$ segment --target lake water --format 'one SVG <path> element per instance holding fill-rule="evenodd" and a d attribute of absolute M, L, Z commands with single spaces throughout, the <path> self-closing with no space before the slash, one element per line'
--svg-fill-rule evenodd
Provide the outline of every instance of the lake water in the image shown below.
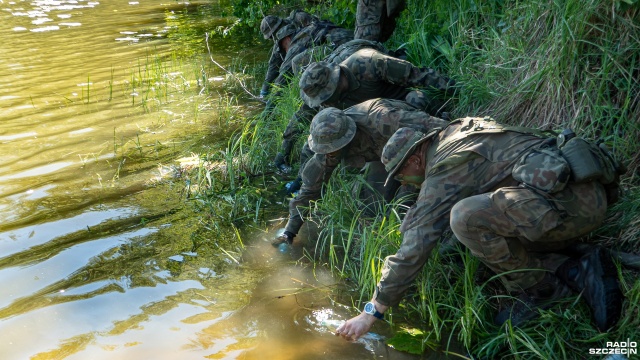
<path fill-rule="evenodd" d="M 269 245 L 270 232 L 258 232 L 245 240 L 245 251 L 216 242 L 205 233 L 194 234 L 200 219 L 186 203 L 179 180 L 170 181 L 176 160 L 193 152 L 211 150 L 226 134 L 215 120 L 217 99 L 200 90 L 206 85 L 214 89 L 223 85 L 225 73 L 211 64 L 183 63 L 175 54 L 186 44 L 175 30 L 180 21 L 198 21 L 204 9 L 222 14 L 229 4 L 212 1 L 183 3 L 176 1 L 0 1 L 0 231 L 0 353 L 2 359 L 414 359 L 387 347 L 376 337 L 388 330 L 386 324 L 376 324 L 375 333 L 356 343 L 348 343 L 332 335 L 336 323 L 357 313 L 353 309 L 335 302 L 336 288 L 342 286 L 325 270 L 295 260 L 300 256 L 280 253 Z M 223 67 L 237 61 L 265 61 L 270 44 L 220 37 L 212 39 L 212 55 Z M 260 104 L 239 102 L 237 125 Z M 213 22 L 228 27 L 235 19 L 220 16 Z"/>

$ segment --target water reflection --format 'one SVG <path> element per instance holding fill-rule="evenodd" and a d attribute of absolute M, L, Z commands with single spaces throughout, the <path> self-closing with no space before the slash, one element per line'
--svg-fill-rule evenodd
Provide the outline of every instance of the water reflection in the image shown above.
<path fill-rule="evenodd" d="M 210 119 L 217 119 L 215 103 L 202 89 L 202 74 L 209 74 L 206 86 L 223 86 L 221 72 L 206 72 L 200 63 L 193 67 L 175 60 L 173 50 L 188 48 L 203 41 L 204 36 L 185 37 L 174 29 L 195 23 L 188 33 L 200 34 L 214 27 L 229 27 L 235 20 L 223 17 L 202 21 L 225 2 L 138 2 L 122 0 L 102 1 L 0 1 L 0 30 L 3 34 L 0 68 L 0 279 L 0 351 L 3 359 L 172 359 L 233 358 L 254 359 L 413 358 L 387 348 L 380 339 L 389 328 L 383 324 L 361 343 L 350 344 L 332 334 L 332 325 L 353 315 L 354 310 L 337 303 L 335 289 L 341 285 L 328 272 L 298 260 L 301 253 L 282 254 L 271 247 L 264 228 L 254 237 L 243 232 L 244 252 L 236 244 L 235 235 L 202 229 L 199 213 L 180 194 L 184 180 L 176 176 L 175 160 L 197 151 L 208 152 L 216 142 L 226 143 L 228 134 L 242 124 L 242 109 L 235 111 L 237 119 L 221 129 Z M 242 55 L 257 56 L 220 36 L 210 38 L 216 60 L 225 66 Z M 242 45 L 255 46 L 264 58 L 270 44 L 251 38 Z"/>

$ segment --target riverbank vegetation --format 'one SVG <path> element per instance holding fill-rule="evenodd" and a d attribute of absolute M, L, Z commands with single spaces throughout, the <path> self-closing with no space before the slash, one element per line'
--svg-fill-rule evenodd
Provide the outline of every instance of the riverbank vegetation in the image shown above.
<path fill-rule="evenodd" d="M 607 2 L 584 0 L 510 2 L 506 1 L 408 1 L 394 34 L 386 44 L 390 49 L 404 48 L 411 63 L 436 69 L 455 78 L 462 88 L 454 100 L 452 117 L 490 116 L 504 123 L 554 130 L 570 127 L 585 138 L 603 140 L 628 167 L 621 182 L 624 192 L 620 201 L 610 208 L 607 222 L 585 240 L 604 244 L 617 250 L 640 254 L 640 121 L 640 2 L 631 0 Z M 494 326 L 492 319 L 500 303 L 509 299 L 495 278 L 463 249 L 451 254 L 435 252 L 402 304 L 391 311 L 388 319 L 398 335 L 389 342 L 401 350 L 420 353 L 426 349 L 481 358 L 588 358 L 590 349 L 603 348 L 607 341 L 640 341 L 640 283 L 637 272 L 620 264 L 619 273 L 625 299 L 622 319 L 609 333 L 599 333 L 592 323 L 588 307 L 576 296 L 542 313 L 539 319 L 519 328 Z M 275 101 L 276 112 L 251 116 L 220 151 L 199 155 L 199 165 L 190 173 L 189 194 L 209 215 L 212 230 L 222 224 L 265 221 L 265 209 L 286 216 L 286 204 L 281 187 L 288 179 L 275 173 L 270 164 L 281 142 L 282 133 L 290 117 L 301 103 L 296 77 Z M 363 209 L 352 189 L 365 185 L 360 175 L 340 168 L 327 186 L 322 200 L 312 204 L 307 231 L 313 234 L 304 245 L 309 259 L 319 266 L 327 266 L 357 289 L 352 295 L 355 309 L 371 296 L 385 257 L 396 252 L 402 238 L 398 230 L 404 208 L 398 203 L 381 208 L 373 215 Z M 241 18 L 238 25 L 256 25 L 265 14 L 285 15 L 300 3 L 278 4 L 265 0 L 256 2 L 234 1 L 237 16 Z M 353 1 L 336 0 L 301 4 L 306 9 L 346 27 L 353 27 Z M 264 72 L 256 71 L 252 87 L 257 90 Z"/>

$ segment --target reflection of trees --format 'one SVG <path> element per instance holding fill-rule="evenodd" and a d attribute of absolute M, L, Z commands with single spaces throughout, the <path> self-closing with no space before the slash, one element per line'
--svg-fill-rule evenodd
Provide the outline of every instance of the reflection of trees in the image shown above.
<path fill-rule="evenodd" d="M 77 335 L 63 341 L 57 349 L 43 353 L 38 354 L 33 358 L 59 358 L 61 354 L 68 355 L 80 352 L 85 349 L 88 345 L 97 343 L 101 337 L 107 338 L 105 342 L 109 342 L 108 338 L 124 334 L 128 331 L 143 329 L 146 322 L 151 322 L 153 317 L 158 317 L 183 304 L 202 308 L 202 312 L 196 315 L 190 316 L 180 321 L 186 324 L 224 323 L 232 314 L 249 303 L 251 292 L 247 291 L 255 287 L 255 283 L 266 274 L 248 269 L 240 269 L 232 275 L 218 276 L 202 275 L 201 282 L 203 289 L 190 289 L 165 297 L 162 301 L 151 302 L 140 307 L 140 311 L 122 320 L 114 321 L 111 329 L 103 331 L 98 331 Z M 223 338 L 215 338 L 200 344 L 194 344 L 199 340 L 183 346 L 186 348 L 206 349 Z M 228 324 L 222 327 L 229 330 L 234 328 Z"/>
<path fill-rule="evenodd" d="M 217 247 L 208 242 L 194 244 L 193 237 L 197 218 L 187 211 L 178 212 L 171 210 L 164 214 L 146 215 L 142 225 L 139 218 L 114 220 L 94 227 L 94 231 L 70 234 L 19 254 L 17 262 L 23 265 L 52 259 L 68 247 L 90 241 L 104 240 L 113 237 L 114 246 L 89 259 L 85 265 L 68 276 L 25 297 L 19 299 L 0 311 L 0 319 L 31 312 L 47 307 L 86 300 L 116 292 L 124 293 L 134 288 L 155 287 L 160 284 L 195 281 L 203 286 L 189 289 L 164 297 L 161 301 L 151 301 L 139 307 L 139 311 L 134 315 L 115 314 L 114 318 L 124 315 L 126 319 L 113 321 L 113 327 L 107 330 L 79 334 L 61 342 L 57 349 L 38 354 L 34 358 L 59 358 L 81 351 L 101 337 L 109 337 L 123 334 L 129 330 L 140 329 L 155 316 L 165 314 L 182 303 L 203 308 L 202 313 L 183 320 L 188 324 L 218 320 L 246 304 L 251 294 L 245 290 L 252 288 L 258 275 L 242 276 L 242 281 L 216 275 L 229 267 L 225 255 L 216 254 Z M 156 230 L 147 236 L 131 237 L 120 245 L 119 240 L 144 226 Z M 89 322 L 92 315 L 88 312 L 85 316 Z M 83 287 L 92 288 L 83 292 Z"/>
<path fill-rule="evenodd" d="M 158 283 L 165 284 L 169 281 L 182 281 L 186 279 L 205 280 L 228 265 L 224 255 L 216 254 L 214 249 L 209 249 L 206 243 L 197 244 L 198 252 L 194 253 L 193 230 L 197 219 L 189 211 L 179 211 L 175 208 L 162 213 L 111 220 L 94 227 L 89 231 L 78 231 L 55 239 L 0 260 L 0 268 L 25 266 L 48 261 L 56 262 L 54 257 L 69 248 L 93 241 L 111 241 L 114 246 L 87 260 L 86 264 L 65 277 L 27 296 L 16 300 L 8 306 L 0 310 L 0 319 L 26 313 L 43 307 L 92 298 L 110 292 L 125 292 L 128 288 L 145 287 L 155 287 Z M 74 295 L 64 295 L 71 290 L 78 289 L 91 284 L 100 286 L 91 286 L 92 290 Z M 135 234 L 137 229 L 146 229 L 154 231 L 149 235 L 126 238 Z M 185 252 L 191 255 L 181 257 L 181 262 L 169 258 Z M 211 269 L 208 273 L 202 269 Z M 123 238 L 128 240 L 121 244 Z"/>
<path fill-rule="evenodd" d="M 229 31 L 236 23 L 237 19 L 231 16 L 220 16 L 231 12 L 231 7 L 223 8 L 218 4 L 191 4 L 181 9 L 168 9 L 165 14 L 165 20 L 169 29 L 167 36 L 173 47 L 181 56 L 189 56 L 202 53 L 205 48 L 204 41 L 206 32 L 215 34 L 210 40 L 217 53 L 222 54 L 228 53 L 233 54 L 237 53 L 238 43 L 242 44 L 243 48 L 250 49 L 254 46 L 264 47 L 265 42 L 253 32 L 234 33 L 234 37 L 226 37 Z"/>

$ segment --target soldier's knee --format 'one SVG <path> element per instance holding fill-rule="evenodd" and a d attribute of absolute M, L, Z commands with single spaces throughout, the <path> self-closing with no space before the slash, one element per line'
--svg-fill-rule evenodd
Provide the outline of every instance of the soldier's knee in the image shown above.
<path fill-rule="evenodd" d="M 450 227 L 452 231 L 461 242 L 465 242 L 463 239 L 476 237 L 479 228 L 483 228 L 484 221 L 486 210 L 491 207 L 491 203 L 489 197 L 483 194 L 470 197 L 461 200 L 454 205 L 450 212 Z"/>
<path fill-rule="evenodd" d="M 469 230 L 468 224 L 471 212 L 469 208 L 467 199 L 463 199 L 454 205 L 451 210 L 450 215 L 450 227 L 452 231 L 459 239 L 465 237 Z"/>
<path fill-rule="evenodd" d="M 424 92 L 415 90 L 408 93 L 405 98 L 405 101 L 411 105 L 419 109 L 425 109 L 427 106 L 428 102 L 426 98 L 426 94 Z"/>

